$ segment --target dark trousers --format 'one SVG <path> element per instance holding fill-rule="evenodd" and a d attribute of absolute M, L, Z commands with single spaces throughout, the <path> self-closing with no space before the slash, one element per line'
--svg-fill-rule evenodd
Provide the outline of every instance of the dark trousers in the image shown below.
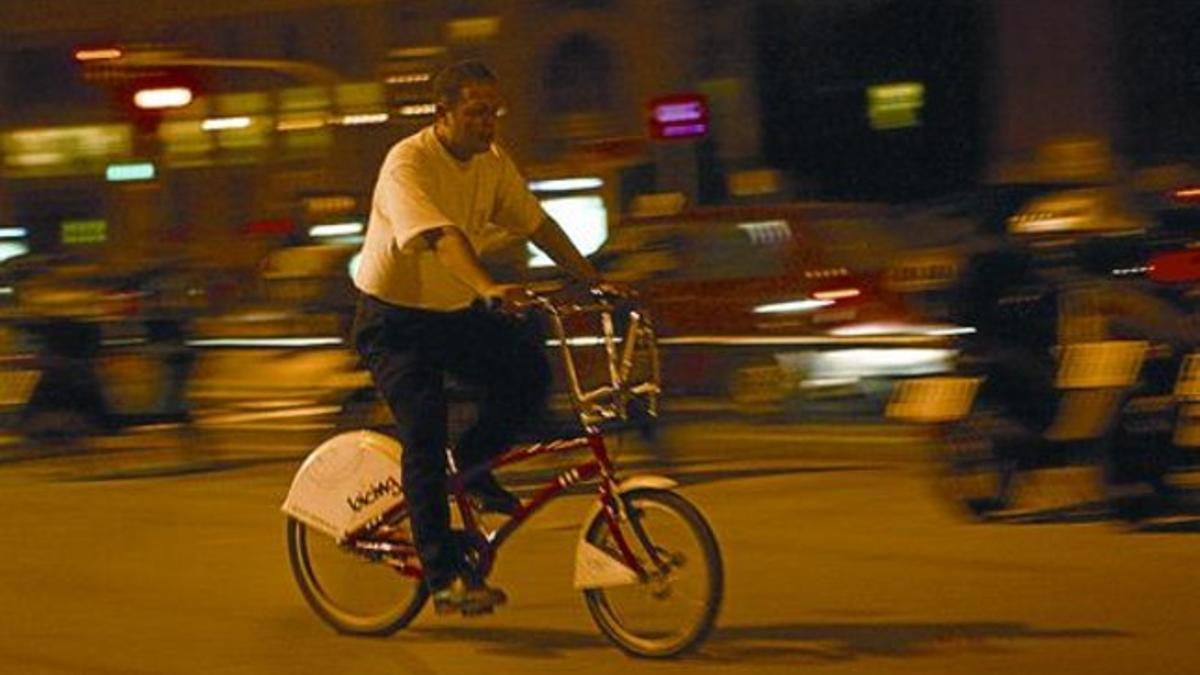
<path fill-rule="evenodd" d="M 448 414 L 445 375 L 483 390 L 476 423 L 462 434 L 453 453 L 460 470 L 487 460 L 505 451 L 518 432 L 543 409 L 549 389 L 550 373 L 539 331 L 524 320 L 478 308 L 447 312 L 398 307 L 364 294 L 359 299 L 353 330 L 353 343 L 370 372 L 378 392 L 388 404 L 396 422 L 402 447 L 402 483 L 410 511 L 414 536 L 429 586 L 435 590 L 448 584 L 459 571 L 462 557 L 450 532 L 448 498 L 445 487 Z"/>

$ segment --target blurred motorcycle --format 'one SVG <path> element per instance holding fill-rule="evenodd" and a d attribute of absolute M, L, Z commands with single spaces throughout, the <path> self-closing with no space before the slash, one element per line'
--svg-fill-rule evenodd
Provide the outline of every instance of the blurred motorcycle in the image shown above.
<path fill-rule="evenodd" d="M 936 485 L 944 496 L 977 519 L 1018 507 L 1018 487 L 1053 472 L 1065 476 L 1089 475 L 1090 490 L 1113 514 L 1136 519 L 1150 501 L 1174 494 L 1169 477 L 1186 459 L 1172 436 L 1177 409 L 1176 374 L 1195 343 L 1191 322 L 1175 308 L 1134 286 L 1072 275 L 1032 275 L 1029 257 L 1008 250 L 998 257 L 977 261 L 963 297 L 976 332 L 964 345 L 956 376 L 910 380 L 897 385 L 887 409 L 890 419 L 931 425 L 935 438 Z"/>

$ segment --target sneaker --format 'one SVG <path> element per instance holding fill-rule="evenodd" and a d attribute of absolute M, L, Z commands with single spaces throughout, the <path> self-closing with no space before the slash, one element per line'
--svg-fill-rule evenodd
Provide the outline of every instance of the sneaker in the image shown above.
<path fill-rule="evenodd" d="M 466 491 L 475 501 L 481 511 L 499 513 L 513 516 L 521 507 L 520 499 L 503 487 L 492 474 L 488 473 L 466 486 Z"/>
<path fill-rule="evenodd" d="M 493 613 L 495 607 L 506 603 L 507 597 L 503 591 L 481 584 L 470 585 L 459 576 L 448 586 L 433 592 L 433 600 L 436 613 L 440 615 L 459 613 L 468 616 Z"/>

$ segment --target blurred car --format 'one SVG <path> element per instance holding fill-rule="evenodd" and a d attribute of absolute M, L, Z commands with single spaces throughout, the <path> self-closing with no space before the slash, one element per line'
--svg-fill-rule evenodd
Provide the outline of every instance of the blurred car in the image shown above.
<path fill-rule="evenodd" d="M 593 258 L 605 277 L 636 287 L 652 312 L 663 349 L 664 381 L 670 393 L 730 401 L 743 412 L 775 412 L 785 405 L 827 396 L 873 399 L 873 382 L 911 371 L 936 372 L 948 366 L 945 353 L 934 346 L 939 340 L 881 281 L 886 265 L 897 245 L 887 227 L 887 207 L 875 204 L 801 203 L 768 206 L 699 208 L 674 214 L 625 218 Z"/>
<path fill-rule="evenodd" d="M 1117 275 L 1134 274 L 1145 266 L 1150 251 L 1162 231 L 1156 216 L 1125 186 L 1113 183 L 1092 184 L 1047 182 L 982 185 L 973 190 L 897 208 L 892 226 L 900 244 L 883 273 L 885 289 L 905 296 L 909 304 L 932 318 L 946 317 L 949 297 L 963 275 L 967 261 L 980 252 L 994 248 L 1007 240 L 1020 240 L 1048 252 L 1056 248 L 1068 253 L 1076 243 L 1087 240 L 1103 244 L 1089 247 L 1090 264 L 1107 265 Z"/>

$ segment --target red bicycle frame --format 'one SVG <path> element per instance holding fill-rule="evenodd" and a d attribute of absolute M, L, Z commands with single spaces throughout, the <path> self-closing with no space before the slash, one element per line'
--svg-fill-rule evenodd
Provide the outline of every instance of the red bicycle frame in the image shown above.
<path fill-rule="evenodd" d="M 492 460 L 458 472 L 451 462 L 451 472 L 447 479 L 447 492 L 455 501 L 463 520 L 464 534 L 471 540 L 472 550 L 481 557 L 476 563 L 484 576 L 490 571 L 499 547 L 518 529 L 546 504 L 572 486 L 601 477 L 597 491 L 609 529 L 625 564 L 641 578 L 646 578 L 648 573 L 632 550 L 619 526 L 623 509 L 617 490 L 618 482 L 602 433 L 591 427 L 584 436 L 515 447 Z M 564 453 L 588 448 L 592 455 L 590 459 L 563 470 L 542 487 L 496 530 L 487 533 L 464 486 L 483 473 L 538 457 Z M 401 529 L 387 524 L 401 522 L 407 510 L 407 501 L 403 501 L 380 516 L 377 522 L 370 523 L 347 536 L 342 545 L 359 552 L 386 557 L 386 561 L 406 576 L 420 578 L 423 573 L 418 560 L 415 544 L 409 539 L 400 538 Z M 655 564 L 660 564 L 656 551 L 651 548 L 647 551 Z"/>
<path fill-rule="evenodd" d="M 530 304 L 546 310 L 563 358 L 571 400 L 586 431 L 584 436 L 515 447 L 492 460 L 459 472 L 451 453 L 447 451 L 450 470 L 445 490 L 455 501 L 463 520 L 464 531 L 479 574 L 487 576 L 500 545 L 538 510 L 573 485 L 600 477 L 598 495 L 607 524 L 624 563 L 643 580 L 650 575 L 634 553 L 620 528 L 621 519 L 628 516 L 618 494 L 619 484 L 598 423 L 624 417 L 627 400 L 643 396 L 654 414 L 659 393 L 657 352 L 649 317 L 642 311 L 629 311 L 629 325 L 624 336 L 617 336 L 613 317 L 614 303 L 602 298 L 590 304 L 557 304 L 545 296 L 531 294 Z M 483 473 L 537 457 L 568 452 L 588 448 L 593 458 L 564 470 L 542 487 L 495 531 L 486 532 L 464 487 Z M 423 576 L 411 535 L 395 524 L 403 522 L 407 509 L 406 499 L 349 535 L 341 543 L 356 552 L 383 560 L 408 577 Z M 608 382 L 588 392 L 581 385 L 562 317 L 596 313 L 599 317 L 605 355 L 608 361 Z M 630 377 L 635 350 L 640 344 L 651 351 L 651 366 L 645 382 L 633 382 Z M 664 568 L 664 562 L 635 521 L 633 530 L 655 567 Z"/>

